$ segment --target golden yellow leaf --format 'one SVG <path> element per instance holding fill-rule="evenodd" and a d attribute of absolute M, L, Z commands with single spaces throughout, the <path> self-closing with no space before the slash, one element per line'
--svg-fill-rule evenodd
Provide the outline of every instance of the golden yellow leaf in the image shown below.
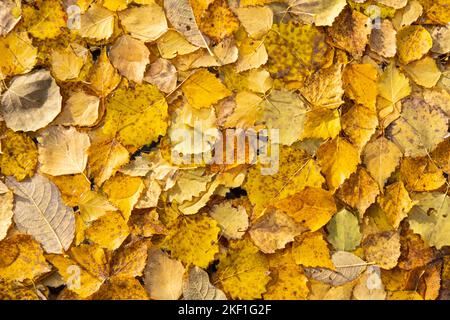
<path fill-rule="evenodd" d="M 26 32 L 11 32 L 5 37 L 0 37 L 0 52 L 2 53 L 2 57 L 0 60 L 0 80 L 2 80 L 9 76 L 25 73 L 29 71 L 35 66 L 37 59 L 37 48 L 33 47 L 32 41 Z"/>
<path fill-rule="evenodd" d="M 43 251 L 37 242 L 30 236 L 18 234 L 4 240 L 0 244 L 0 279 L 10 281 L 16 280 L 20 282 L 28 279 L 32 280 L 50 271 L 51 269 L 47 263 L 43 254 Z"/>
<path fill-rule="evenodd" d="M 66 14 L 64 11 L 60 1 L 56 0 L 36 0 L 33 6 L 29 5 L 25 5 L 22 9 L 24 24 L 28 31 L 32 36 L 41 40 L 48 39 L 52 39 L 57 37 L 62 34 L 62 30 L 66 25 Z"/>
<path fill-rule="evenodd" d="M 272 32 L 268 32 L 264 42 L 269 56 L 268 65 L 268 71 L 276 78 L 281 78 L 287 81 L 300 81 L 315 70 L 319 69 L 326 61 L 326 54 L 328 50 L 328 46 L 325 41 L 325 35 L 322 30 L 310 25 L 299 25 L 292 21 L 286 23 L 274 24 L 272 27 Z"/>
<path fill-rule="evenodd" d="M 149 55 L 150 57 L 150 52 L 143 42 L 127 35 L 123 35 L 117 39 L 112 47 L 111 47 L 109 55 L 111 62 L 121 75 L 141 85 L 146 67 L 150 62 Z"/>
<path fill-rule="evenodd" d="M 112 65 L 107 55 L 105 47 L 101 52 L 101 53 L 89 76 L 89 84 L 92 89 L 101 97 L 105 97 L 115 89 L 119 85 L 120 81 L 120 77 L 116 69 Z"/>
<path fill-rule="evenodd" d="M 144 188 L 143 180 L 139 177 L 132 177 L 128 176 L 118 173 L 107 181 L 105 183 L 102 188 L 108 197 L 109 201 L 114 205 L 120 210 L 125 221 L 128 221 L 132 210 L 136 204 Z"/>
<path fill-rule="evenodd" d="M 275 203 L 274 207 L 286 213 L 303 226 L 313 232 L 318 230 L 326 224 L 337 210 L 332 194 L 332 193 L 319 188 L 307 187 L 302 190 Z"/>
<path fill-rule="evenodd" d="M 269 257 L 269 264 L 272 280 L 267 287 L 267 292 L 262 296 L 266 300 L 303 300 L 307 298 L 309 292 L 308 283 L 308 279 L 304 274 L 299 266 L 295 262 L 290 248 L 286 248 L 284 251 L 274 254 Z"/>
<path fill-rule="evenodd" d="M 319 231 L 311 233 L 308 233 L 299 238 L 293 245 L 292 250 L 293 257 L 296 263 L 301 265 L 305 267 L 321 267 L 331 269 L 335 269 L 335 268 L 331 259 L 330 252 L 328 245 L 322 234 Z"/>
<path fill-rule="evenodd" d="M 415 203 L 410 197 L 402 182 L 397 182 L 392 184 L 391 184 L 385 188 L 385 192 L 378 198 L 378 203 L 385 213 L 388 221 L 394 228 L 398 228 L 400 223 L 407 215 Z"/>
<path fill-rule="evenodd" d="M 413 25 L 402 28 L 398 33 L 397 38 L 398 56 L 401 63 L 406 64 L 419 59 L 423 57 L 432 47 L 432 38 L 428 31 L 423 27 L 419 25 Z"/>
<path fill-rule="evenodd" d="M 163 242 L 162 247 L 170 251 L 172 256 L 180 260 L 186 264 L 192 264 L 206 269 L 212 260 L 213 261 L 216 254 L 219 250 L 217 241 L 220 230 L 215 220 L 202 214 L 179 217 L 175 223 L 171 228 L 168 235 Z"/>
<path fill-rule="evenodd" d="M 148 84 L 141 84 L 132 88 L 124 85 L 117 89 L 114 94 L 109 97 L 106 102 L 106 114 L 102 131 L 106 135 L 110 137 L 114 141 L 116 139 L 124 145 L 139 147 L 156 141 L 160 135 L 165 135 L 168 124 L 167 102 L 162 94 L 155 86 Z"/>
<path fill-rule="evenodd" d="M 86 238 L 90 240 L 96 244 L 100 247 L 110 250 L 114 250 L 118 248 L 127 237 L 129 234 L 129 230 L 126 221 L 119 212 L 108 212 L 96 220 L 85 230 L 85 234 Z"/>
<path fill-rule="evenodd" d="M 21 132 L 15 132 L 9 129 L 3 134 L 0 157 L 0 169 L 2 174 L 7 175 L 12 175 L 19 181 L 29 177 L 33 176 L 37 163 L 38 154 L 36 145 L 32 139 L 25 133 Z"/>
<path fill-rule="evenodd" d="M 216 77 L 205 69 L 200 69 L 187 79 L 182 86 L 183 93 L 185 94 L 186 98 L 191 106 L 198 109 L 212 106 L 220 100 L 232 94 Z"/>
<path fill-rule="evenodd" d="M 362 156 L 363 162 L 371 176 L 373 177 L 378 184 L 381 190 L 383 189 L 386 181 L 391 175 L 399 164 L 402 154 L 398 147 L 391 141 L 382 136 L 381 136 L 369 142 L 364 149 Z"/>
<path fill-rule="evenodd" d="M 356 171 L 357 166 L 360 162 L 360 158 L 358 150 L 350 143 L 344 139 L 338 137 L 321 145 L 317 151 L 317 156 L 318 162 L 322 169 L 321 170 L 324 174 L 327 180 L 327 183 L 331 190 L 336 190 L 352 173 Z"/>
<path fill-rule="evenodd" d="M 376 98 L 378 93 L 377 84 L 378 72 L 371 64 L 350 64 L 344 69 L 343 78 L 345 93 L 354 101 L 372 110 L 375 108 Z"/>
<path fill-rule="evenodd" d="M 214 279 L 216 281 L 212 282 L 222 288 L 232 299 L 255 299 L 262 298 L 262 294 L 266 293 L 266 286 L 270 280 L 269 273 L 269 265 L 267 257 L 260 252 L 257 247 L 252 244 L 250 240 L 244 239 L 230 244 L 230 250 L 221 258 Z"/>
<path fill-rule="evenodd" d="M 311 159 L 305 151 L 289 147 L 281 147 L 279 158 L 279 170 L 276 174 L 270 175 L 261 175 L 261 171 L 264 167 L 257 165 L 249 169 L 246 181 L 243 186 L 247 192 L 250 200 L 254 206 L 254 213 L 257 217 L 264 208 L 273 203 L 273 201 L 285 198 L 298 192 L 308 186 L 320 188 L 324 182 L 324 178 L 320 175 L 320 169 L 313 159 Z"/>
<path fill-rule="evenodd" d="M 61 126 L 53 126 L 44 131 L 38 139 L 39 161 L 41 164 L 40 171 L 44 173 L 56 176 L 60 175 L 75 174 L 83 173 L 87 163 L 87 152 L 90 146 L 90 142 L 88 134 L 77 131 L 74 127 L 65 128 Z"/>

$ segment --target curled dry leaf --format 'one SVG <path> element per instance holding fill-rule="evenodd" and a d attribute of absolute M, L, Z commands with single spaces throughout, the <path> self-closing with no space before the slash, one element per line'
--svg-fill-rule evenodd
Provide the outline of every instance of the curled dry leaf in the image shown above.
<path fill-rule="evenodd" d="M 44 127 L 54 120 L 61 110 L 62 99 L 59 88 L 49 72 L 45 70 L 40 70 L 21 76 L 14 77 L 10 84 L 8 89 L 2 96 L 1 102 L 2 106 L 1 113 L 8 127 L 15 131 L 35 131 Z"/>

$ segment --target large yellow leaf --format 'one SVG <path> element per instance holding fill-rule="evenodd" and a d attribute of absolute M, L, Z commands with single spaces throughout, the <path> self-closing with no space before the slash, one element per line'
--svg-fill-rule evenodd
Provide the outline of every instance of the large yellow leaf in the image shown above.
<path fill-rule="evenodd" d="M 212 260 L 213 261 L 216 254 L 219 250 L 217 241 L 220 230 L 215 220 L 202 214 L 191 216 L 179 217 L 174 225 L 172 225 L 167 237 L 163 242 L 162 247 L 170 251 L 172 256 L 187 264 L 192 264 L 206 269 Z"/>
<path fill-rule="evenodd" d="M 327 180 L 327 183 L 331 190 L 336 190 L 352 173 L 356 171 L 357 166 L 360 162 L 360 158 L 358 150 L 353 145 L 343 138 L 337 137 L 336 138 L 327 142 L 320 146 L 317 152 L 317 159 Z"/>
<path fill-rule="evenodd" d="M 200 69 L 188 78 L 182 86 L 182 90 L 190 105 L 195 108 L 202 108 L 209 107 L 216 103 L 220 100 L 232 94 L 216 77 L 205 69 Z"/>
<path fill-rule="evenodd" d="M 269 264 L 267 259 L 249 239 L 245 239 L 240 241 L 232 243 L 230 249 L 227 254 L 221 257 L 217 270 L 214 283 L 224 290 L 232 299 L 256 299 L 261 298 L 266 289 L 266 285 L 271 280 L 268 274 Z"/>
<path fill-rule="evenodd" d="M 114 94 L 109 97 L 106 102 L 106 115 L 103 127 L 102 132 L 114 139 L 115 138 L 125 146 L 130 146 L 140 147 L 157 140 L 159 136 L 165 134 L 168 124 L 167 102 L 164 97 L 155 86 L 147 84 L 134 86 L 134 89 L 125 85 L 116 90 Z"/>

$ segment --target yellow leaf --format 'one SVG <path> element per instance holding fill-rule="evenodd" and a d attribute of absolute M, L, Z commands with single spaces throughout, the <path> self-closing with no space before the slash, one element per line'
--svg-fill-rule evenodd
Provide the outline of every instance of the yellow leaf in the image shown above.
<path fill-rule="evenodd" d="M 295 261 L 295 263 L 299 264 L 305 267 L 319 267 L 326 268 L 334 270 L 335 268 L 333 263 L 331 259 L 330 252 L 326 241 L 323 236 L 320 232 L 314 232 L 312 233 L 308 233 L 302 236 L 298 241 L 294 242 L 292 249 L 292 253 Z"/>
<path fill-rule="evenodd" d="M 107 180 L 116 173 L 118 169 L 129 161 L 129 153 L 119 142 L 114 139 L 111 140 L 103 138 L 92 139 L 92 143 L 89 150 L 88 167 L 89 176 L 93 178 L 97 186 L 100 186 Z"/>
<path fill-rule="evenodd" d="M 398 228 L 400 223 L 407 215 L 415 203 L 410 197 L 402 182 L 396 182 L 386 187 L 384 194 L 381 195 L 378 200 L 378 203 L 385 213 L 388 221 L 394 228 Z"/>
<path fill-rule="evenodd" d="M 90 146 L 90 142 L 88 134 L 83 132 L 78 132 L 74 127 L 65 128 L 61 126 L 53 126 L 44 131 L 38 139 L 39 145 L 39 161 L 41 164 L 40 171 L 44 173 L 56 176 L 61 175 L 83 173 L 86 166 L 88 157 L 87 152 Z"/>
<path fill-rule="evenodd" d="M 442 111 L 436 107 L 428 105 L 421 97 L 413 96 L 403 101 L 402 117 L 392 123 L 389 129 L 389 135 L 395 144 L 396 143 L 403 152 L 405 156 L 410 156 L 414 157 L 421 156 L 425 156 L 437 146 L 441 142 L 445 139 L 448 131 L 448 117 Z"/>
<path fill-rule="evenodd" d="M 0 279 L 11 281 L 16 280 L 20 282 L 27 280 L 33 280 L 51 270 L 50 266 L 47 263 L 43 254 L 43 251 L 37 242 L 30 236 L 26 235 L 17 234 L 0 242 Z"/>
<path fill-rule="evenodd" d="M 320 173 L 320 169 L 313 159 L 310 158 L 305 151 L 288 147 L 281 147 L 279 158 L 279 170 L 276 174 L 270 175 L 261 175 L 261 169 L 263 169 L 262 165 L 257 165 L 249 169 L 246 181 L 243 186 L 247 192 L 250 200 L 254 206 L 254 213 L 257 218 L 262 210 L 270 204 L 277 200 L 283 199 L 300 191 L 308 186 L 320 188 L 325 180 Z"/>
<path fill-rule="evenodd" d="M 338 110 L 330 110 L 325 108 L 308 111 L 306 115 L 306 119 L 304 125 L 304 129 L 301 138 L 323 139 L 334 138 L 338 135 L 341 130 L 341 122 L 340 115 Z"/>
<path fill-rule="evenodd" d="M 92 89 L 101 97 L 105 97 L 115 89 L 119 85 L 120 81 L 120 77 L 116 69 L 112 65 L 109 60 L 106 51 L 105 47 L 101 52 L 101 53 L 89 76 L 89 84 Z"/>
<path fill-rule="evenodd" d="M 111 62 L 121 75 L 141 85 L 146 67 L 150 62 L 149 55 L 150 57 L 150 52 L 143 42 L 127 35 L 123 35 L 116 40 L 110 50 L 109 55 Z"/>
<path fill-rule="evenodd" d="M 346 7 L 334 21 L 332 26 L 329 31 L 332 43 L 337 47 L 350 53 L 355 58 L 359 59 L 362 55 L 368 42 L 368 37 L 371 31 L 371 22 L 369 17 L 357 11 L 352 10 Z"/>
<path fill-rule="evenodd" d="M 416 192 L 430 191 L 438 189 L 446 183 L 446 180 L 442 171 L 429 157 L 415 158 L 409 158 L 409 157 L 402 160 L 400 168 L 400 178 L 404 183 L 406 188 L 410 191 L 418 191 Z"/>
<path fill-rule="evenodd" d="M 8 230 L 12 223 L 13 211 L 13 203 L 14 199 L 13 194 L 7 187 L 3 182 L 0 182 L 0 241 L 6 237 Z"/>
<path fill-rule="evenodd" d="M 411 88 L 408 79 L 399 70 L 393 63 L 390 63 L 380 78 L 378 84 L 379 95 L 393 104 L 394 104 L 406 97 L 411 93 Z"/>
<path fill-rule="evenodd" d="M 250 240 L 244 239 L 230 244 L 230 250 L 220 260 L 215 277 L 214 283 L 220 287 L 233 299 L 258 299 L 262 298 L 262 294 L 266 292 L 266 286 L 270 280 L 269 273 L 269 264 L 266 256 L 261 253 L 256 246 L 253 245 Z"/>
<path fill-rule="evenodd" d="M 382 136 L 369 142 L 365 148 L 362 155 L 363 159 L 363 163 L 366 167 L 368 171 L 378 184 L 381 190 L 383 190 L 385 182 L 391 175 L 397 167 L 402 156 L 401 152 L 397 146 L 394 143 Z"/>
<path fill-rule="evenodd" d="M 378 119 L 377 115 L 375 111 L 361 105 L 353 105 L 342 117 L 342 125 L 344 133 L 348 136 L 350 141 L 360 150 L 365 146 L 375 132 L 378 125 Z"/>
<path fill-rule="evenodd" d="M 328 47 L 325 41 L 325 35 L 322 30 L 310 25 L 300 25 L 296 24 L 292 21 L 287 23 L 273 24 L 272 31 L 268 33 L 265 42 L 269 57 L 268 64 L 268 70 L 276 78 L 281 78 L 287 81 L 300 81 L 310 74 L 321 67 L 326 61 L 326 55 L 328 51 Z"/>
<path fill-rule="evenodd" d="M 123 26 L 126 32 L 130 33 L 131 36 L 139 40 L 146 42 L 154 41 L 166 32 L 168 28 L 166 18 L 163 9 L 158 4 L 154 3 L 153 4 L 137 7 L 133 7 L 119 13 L 120 24 Z"/>
<path fill-rule="evenodd" d="M 181 34 L 174 30 L 169 30 L 157 40 L 157 46 L 162 58 L 168 59 L 172 59 L 179 55 L 184 55 L 195 51 L 199 48 L 193 45 L 184 38 Z"/>
<path fill-rule="evenodd" d="M 239 25 L 239 21 L 228 7 L 227 1 L 223 0 L 215 0 L 208 8 L 205 13 L 199 24 L 200 30 L 209 37 L 217 42 L 231 35 L 238 29 Z"/>
<path fill-rule="evenodd" d="M 92 191 L 88 189 L 80 195 L 77 203 L 80 211 L 80 215 L 83 221 L 87 223 L 95 220 L 104 215 L 109 211 L 115 211 L 116 209 L 107 199 L 106 197 L 101 194 L 97 192 Z"/>
<path fill-rule="evenodd" d="M 132 210 L 136 204 L 144 188 L 143 180 L 139 177 L 130 177 L 119 173 L 104 183 L 102 190 L 107 194 L 108 198 L 112 204 L 116 206 L 121 212 L 126 221 L 128 221 Z"/>
<path fill-rule="evenodd" d="M 344 69 L 343 78 L 345 93 L 354 101 L 374 111 L 377 95 L 378 94 L 377 85 L 378 72 L 371 64 L 350 64 Z"/>
<path fill-rule="evenodd" d="M 90 240 L 96 244 L 100 247 L 105 248 L 109 250 L 116 250 L 129 235 L 129 230 L 126 222 L 122 216 L 119 212 L 110 212 L 105 214 L 96 220 L 85 230 L 85 234 L 86 238 Z"/>
<path fill-rule="evenodd" d="M 47 258 L 50 262 L 53 265 L 57 268 L 59 273 L 66 283 L 68 289 L 74 292 L 82 298 L 86 298 L 98 290 L 107 277 L 109 273 L 107 265 L 107 259 L 104 250 L 92 244 L 89 245 L 83 244 L 78 247 L 73 247 L 69 253 L 69 256 L 57 255 L 48 255 Z"/>
<path fill-rule="evenodd" d="M 428 56 L 420 60 L 414 61 L 405 66 L 404 65 L 404 69 L 408 75 L 412 78 L 415 83 L 426 88 L 431 88 L 435 86 L 439 80 L 442 74 L 437 65 L 435 60 Z"/>
<path fill-rule="evenodd" d="M 306 79 L 304 85 L 300 90 L 301 93 L 311 106 L 313 110 L 321 108 L 336 109 L 344 102 L 342 98 L 344 91 L 342 88 L 342 67 L 339 63 L 328 68 L 321 69 Z"/>
<path fill-rule="evenodd" d="M 212 208 L 209 214 L 212 218 L 216 220 L 218 224 L 221 229 L 223 236 L 229 239 L 239 239 L 243 237 L 249 225 L 249 218 L 247 212 L 243 206 L 234 207 L 231 202 L 222 202 Z"/>
<path fill-rule="evenodd" d="M 317 1 L 313 0 L 288 0 L 290 11 L 295 15 L 303 22 L 307 24 L 311 24 L 313 23 L 317 26 L 331 26 L 336 17 L 339 15 L 346 5 L 346 0 L 321 0 Z"/>
<path fill-rule="evenodd" d="M 306 230 L 306 228 L 297 223 L 297 222 L 288 215 L 278 210 L 268 210 L 264 215 L 255 220 L 249 231 L 249 234 L 254 244 L 264 253 L 275 253 L 276 250 L 285 248 L 287 243 L 294 241 L 294 238 Z"/>
<path fill-rule="evenodd" d="M 159 249 L 154 248 L 149 251 L 148 262 L 145 269 L 145 287 L 151 299 L 158 300 L 178 300 L 182 294 L 183 274 L 185 273 L 185 269 L 180 261 L 168 257 L 168 255 Z"/>
<path fill-rule="evenodd" d="M 414 25 L 405 27 L 400 30 L 397 35 L 397 41 L 398 53 L 399 61 L 404 64 L 407 64 L 413 61 L 418 60 L 424 56 L 432 47 L 432 38 L 428 31 L 423 27 L 419 25 Z"/>
<path fill-rule="evenodd" d="M 25 73 L 32 70 L 36 63 L 37 57 L 37 48 L 33 47 L 32 41 L 26 32 L 11 32 L 5 37 L 0 37 L 0 50 L 1 54 L 0 65 L 0 80 L 2 80 L 9 76 Z"/>
<path fill-rule="evenodd" d="M 322 169 L 327 181 L 327 183 L 331 190 L 336 190 L 352 173 L 356 171 L 357 166 L 360 162 L 360 158 L 358 150 L 354 146 L 344 139 L 337 137 L 336 138 L 325 143 L 320 146 L 317 152 L 317 156 L 318 162 Z"/>
<path fill-rule="evenodd" d="M 269 263 L 272 281 L 267 285 L 267 291 L 263 296 L 265 300 L 302 300 L 306 299 L 309 292 L 308 283 L 308 279 L 304 274 L 299 266 L 295 262 L 290 248 L 288 248 L 283 251 L 270 256 L 269 259 Z"/>
<path fill-rule="evenodd" d="M 81 15 L 80 20 L 80 28 L 78 31 L 81 37 L 90 39 L 95 40 L 102 40 L 107 39 L 111 37 L 114 31 L 115 17 L 114 13 L 101 6 L 94 4 L 85 13 Z"/>
<path fill-rule="evenodd" d="M 9 129 L 7 129 L 2 140 L 2 153 L 0 153 L 0 169 L 2 174 L 7 175 L 13 175 L 19 182 L 27 177 L 32 177 L 36 169 L 38 153 L 36 145 L 32 139 L 25 133 L 19 132 L 15 132 Z"/>
<path fill-rule="evenodd" d="M 58 188 L 61 193 L 62 200 L 67 206 L 74 207 L 78 205 L 81 197 L 84 193 L 90 191 L 91 184 L 89 180 L 82 174 L 78 174 L 76 175 L 50 176 L 48 177 Z"/>
<path fill-rule="evenodd" d="M 85 59 L 74 51 L 74 50 L 70 45 L 63 49 L 59 49 L 53 50 L 50 57 L 52 73 L 57 80 L 65 81 L 78 78 L 85 61 Z"/>
<path fill-rule="evenodd" d="M 23 18 L 25 27 L 32 36 L 41 40 L 49 39 L 53 39 L 61 35 L 63 27 L 66 27 L 66 14 L 63 9 L 60 1 L 56 0 L 36 0 L 33 5 L 35 6 L 27 5 L 22 8 L 23 14 Z"/>
<path fill-rule="evenodd" d="M 232 94 L 222 83 L 219 79 L 205 69 L 200 69 L 187 79 L 182 86 L 182 90 L 189 103 L 192 107 L 200 109 L 201 108 L 209 107 L 216 103 L 220 100 Z"/>
<path fill-rule="evenodd" d="M 216 254 L 219 250 L 218 243 L 218 237 L 220 230 L 215 220 L 202 214 L 198 214 L 191 216 L 183 216 L 178 218 L 174 225 L 171 226 L 168 236 L 163 241 L 162 247 L 170 251 L 172 256 L 180 260 L 186 264 L 193 264 L 200 267 L 205 268 L 213 261 Z"/>
<path fill-rule="evenodd" d="M 318 188 L 307 187 L 293 195 L 279 201 L 274 204 L 274 207 L 286 213 L 303 226 L 313 232 L 318 230 L 325 225 L 326 225 L 333 215 L 337 210 L 332 194 L 328 191 Z"/>
<path fill-rule="evenodd" d="M 362 245 L 364 249 L 365 256 L 367 260 L 374 263 L 380 267 L 386 270 L 393 269 L 397 264 L 401 253 L 400 250 L 400 236 L 398 232 L 394 231 L 384 232 L 371 235 L 367 237 L 364 241 Z"/>
<path fill-rule="evenodd" d="M 363 219 L 364 214 L 371 204 L 375 202 L 376 198 L 379 193 L 379 187 L 376 181 L 371 177 L 366 169 L 360 167 L 357 171 L 350 176 L 341 186 L 337 192 L 336 196 L 348 205 L 358 210 L 360 219 Z"/>
<path fill-rule="evenodd" d="M 242 7 L 235 10 L 237 16 L 248 34 L 252 38 L 259 39 L 264 35 L 271 29 L 273 22 L 273 13 L 271 9 L 267 7 L 250 7 L 244 8 Z"/>
<path fill-rule="evenodd" d="M 106 114 L 102 131 L 106 135 L 115 138 L 125 146 L 130 146 L 140 147 L 157 140 L 160 135 L 165 135 L 168 124 L 167 102 L 164 97 L 155 86 L 147 84 L 137 85 L 133 89 L 130 87 L 122 86 L 113 93 L 106 101 Z"/>
<path fill-rule="evenodd" d="M 304 123 L 307 110 L 305 105 L 298 95 L 292 92 L 286 91 L 273 90 L 265 100 L 262 105 L 262 118 L 268 129 L 272 129 L 279 130 L 279 140 L 280 144 L 291 146 L 295 142 L 300 139 L 303 131 L 303 123 Z"/>

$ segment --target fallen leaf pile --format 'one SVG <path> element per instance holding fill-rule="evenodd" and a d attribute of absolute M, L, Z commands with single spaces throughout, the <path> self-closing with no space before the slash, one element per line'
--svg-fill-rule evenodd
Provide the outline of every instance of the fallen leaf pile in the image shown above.
<path fill-rule="evenodd" d="M 1 0 L 0 13 L 0 299 L 393 299 L 450 299 L 450 60 L 450 0 Z M 258 149 L 245 139 L 243 150 L 228 147 L 229 132 L 266 132 L 258 137 Z M 233 161 L 212 161 L 208 156 L 221 157 L 236 156 Z M 261 156 L 268 147 L 271 161 Z"/>

